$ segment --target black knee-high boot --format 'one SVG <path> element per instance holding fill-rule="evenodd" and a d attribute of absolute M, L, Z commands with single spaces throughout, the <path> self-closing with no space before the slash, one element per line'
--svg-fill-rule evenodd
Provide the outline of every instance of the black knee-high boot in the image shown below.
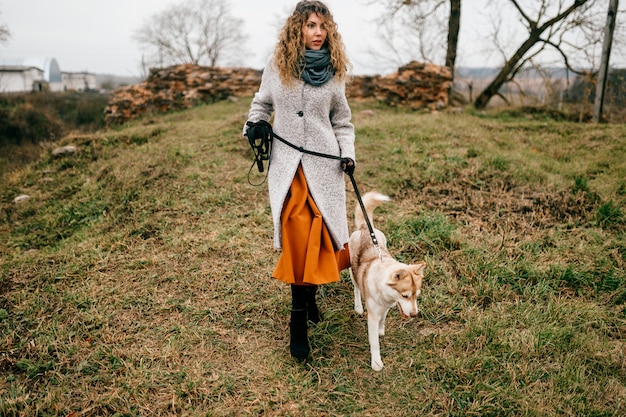
<path fill-rule="evenodd" d="M 318 307 L 316 303 L 316 294 L 318 289 L 318 285 L 305 286 L 306 290 L 307 314 L 308 320 L 316 324 L 321 320 L 321 315 L 320 315 Z"/>
<path fill-rule="evenodd" d="M 293 357 L 300 360 L 304 360 L 309 356 L 310 350 L 308 339 L 307 308 L 306 287 L 299 285 L 291 285 L 292 299 L 292 304 L 290 328 L 290 352 Z"/>

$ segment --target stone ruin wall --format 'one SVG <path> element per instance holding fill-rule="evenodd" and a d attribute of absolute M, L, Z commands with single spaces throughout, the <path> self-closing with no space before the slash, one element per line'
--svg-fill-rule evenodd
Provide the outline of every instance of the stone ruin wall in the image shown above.
<path fill-rule="evenodd" d="M 227 99 L 233 97 L 252 97 L 260 85 L 262 71 L 248 68 L 215 68 L 192 65 L 181 65 L 164 68 L 152 69 L 146 81 L 139 84 L 119 88 L 112 93 L 105 111 L 105 120 L 108 125 L 123 123 L 147 114 L 162 113 L 188 108 L 201 103 L 208 103 Z M 381 76 L 353 76 L 347 86 L 347 96 L 349 100 L 373 98 L 392 106 L 408 107 L 415 110 L 424 108 L 434 110 L 446 107 L 448 103 L 448 91 L 452 81 L 450 68 L 415 62 L 411 62 L 392 74 Z"/>

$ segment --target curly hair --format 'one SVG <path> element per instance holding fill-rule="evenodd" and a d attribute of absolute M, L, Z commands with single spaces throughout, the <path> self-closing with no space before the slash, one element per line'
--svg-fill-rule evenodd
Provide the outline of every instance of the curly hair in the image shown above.
<path fill-rule="evenodd" d="M 347 57 L 342 39 L 332 15 L 327 6 L 320 1 L 310 0 L 303 0 L 298 2 L 293 12 L 288 18 L 280 33 L 274 56 L 274 60 L 277 66 L 281 80 L 285 85 L 292 85 L 294 80 L 300 77 L 302 70 L 301 66 L 305 53 L 305 43 L 303 29 L 311 13 L 316 13 L 323 21 L 327 31 L 327 38 L 324 46 L 329 50 L 331 61 L 335 71 L 335 77 L 344 80 L 351 65 Z"/>

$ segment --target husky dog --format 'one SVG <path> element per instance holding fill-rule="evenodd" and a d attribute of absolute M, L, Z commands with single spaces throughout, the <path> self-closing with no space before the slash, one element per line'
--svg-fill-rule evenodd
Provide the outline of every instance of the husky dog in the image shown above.
<path fill-rule="evenodd" d="M 362 298 L 364 299 L 367 312 L 368 336 L 371 354 L 371 366 L 373 370 L 380 371 L 384 365 L 381 358 L 380 351 L 379 336 L 383 336 L 385 331 L 385 320 L 388 312 L 395 304 L 405 318 L 418 316 L 417 298 L 420 294 L 425 264 L 424 262 L 408 265 L 395 260 L 386 249 L 386 237 L 380 230 L 373 228 L 378 244 L 378 248 L 374 245 L 360 207 L 357 205 L 355 212 L 355 230 L 350 237 L 349 246 L 351 262 L 350 275 L 354 288 L 354 309 L 360 316 L 364 313 Z M 371 224 L 373 225 L 373 212 L 376 207 L 391 198 L 376 192 L 368 192 L 363 197 L 363 203 Z"/>

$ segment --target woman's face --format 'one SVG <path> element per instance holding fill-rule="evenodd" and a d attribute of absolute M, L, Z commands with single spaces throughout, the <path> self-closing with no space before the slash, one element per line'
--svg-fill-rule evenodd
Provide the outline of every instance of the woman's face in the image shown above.
<path fill-rule="evenodd" d="M 316 50 L 320 50 L 326 41 L 327 34 L 327 30 L 323 20 L 317 13 L 311 13 L 303 27 L 303 32 L 306 49 Z"/>

